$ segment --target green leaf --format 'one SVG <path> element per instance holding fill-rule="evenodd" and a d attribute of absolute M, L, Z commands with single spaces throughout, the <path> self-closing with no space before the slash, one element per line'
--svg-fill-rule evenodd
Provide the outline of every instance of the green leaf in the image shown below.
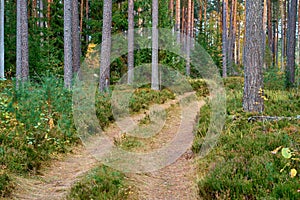
<path fill-rule="evenodd" d="M 292 154 L 289 148 L 282 148 L 282 151 L 281 152 L 283 157 L 287 159 L 291 158 L 292 156 Z"/>

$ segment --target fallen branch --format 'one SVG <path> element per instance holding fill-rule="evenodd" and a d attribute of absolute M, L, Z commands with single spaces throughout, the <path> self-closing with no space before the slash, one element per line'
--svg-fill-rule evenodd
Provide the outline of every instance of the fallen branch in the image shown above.
<path fill-rule="evenodd" d="M 280 116 L 282 117 L 276 116 L 253 116 L 248 118 L 248 122 L 259 121 L 272 121 L 287 120 L 300 120 L 300 115 L 295 116 L 297 117 L 288 117 Z"/>

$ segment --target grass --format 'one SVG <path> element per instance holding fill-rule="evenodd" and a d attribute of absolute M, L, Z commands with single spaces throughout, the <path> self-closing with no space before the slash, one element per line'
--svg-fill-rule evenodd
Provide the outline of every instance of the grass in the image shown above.
<path fill-rule="evenodd" d="M 67 198 L 69 200 L 93 199 L 101 200 L 114 199 L 125 199 L 131 191 L 130 190 L 130 186 L 125 183 L 124 175 L 122 173 L 114 171 L 108 167 L 102 166 L 95 169 L 79 182 L 75 184 L 72 188 L 70 193 Z"/>
<path fill-rule="evenodd" d="M 274 155 L 270 152 L 280 146 L 291 148 L 295 151 L 299 151 L 299 120 L 287 120 L 263 122 L 248 122 L 247 118 L 252 115 L 242 111 L 243 79 L 236 77 L 223 80 L 227 91 L 227 114 L 226 123 L 217 145 L 207 157 L 198 161 L 199 175 L 198 185 L 199 189 L 199 195 L 205 199 L 300 199 L 300 192 L 299 175 L 293 178 L 289 174 L 291 167 L 295 168 L 300 171 L 299 162 L 293 162 L 293 166 L 287 167 L 280 173 L 288 161 L 278 153 Z M 42 164 L 48 161 L 57 154 L 66 152 L 79 142 L 72 119 L 71 101 L 72 93 L 63 89 L 61 81 L 50 77 L 44 79 L 42 85 L 33 83 L 28 85 L 22 90 L 15 90 L 11 81 L 0 81 L 0 126 L 1 130 L 0 137 L 0 197 L 8 197 L 13 189 L 13 182 L 10 176 L 11 173 L 20 174 L 37 173 Z M 73 199 L 124 199 L 130 191 L 124 175 L 101 165 L 74 186 L 68 198 Z M 285 91 L 279 90 L 269 81 L 265 92 L 268 99 L 265 103 L 265 110 L 264 115 L 277 116 L 296 116 L 300 114 L 300 96 L 298 90 Z M 130 112 L 135 113 L 147 108 L 154 103 L 163 103 L 168 99 L 175 99 L 174 94 L 166 88 L 160 92 L 153 91 L 148 88 L 140 88 L 134 92 L 129 101 Z M 114 121 L 111 108 L 109 95 L 96 95 L 96 111 L 100 126 L 105 127 Z M 199 152 L 210 121 L 210 107 L 208 103 L 202 108 L 195 140 L 193 147 L 194 152 Z M 205 96 L 209 94 L 204 80 L 189 80 L 198 96 Z M 123 149 L 130 149 L 138 147 L 142 144 L 131 138 L 127 138 L 123 144 Z M 140 123 L 147 124 L 148 120 L 146 119 Z"/>
<path fill-rule="evenodd" d="M 13 81 L 0 81 L 0 90 L 1 94 L 0 99 L 0 131 L 0 168 L 1 172 L 0 177 L 0 193 L 1 197 L 9 196 L 13 187 L 13 182 L 9 174 L 34 175 L 38 173 L 40 168 L 46 162 L 50 162 L 52 158 L 61 153 L 65 153 L 71 151 L 73 146 L 80 143 L 73 121 L 72 104 L 72 92 L 64 89 L 62 80 L 50 76 L 41 78 L 41 83 L 30 82 L 19 89 L 15 89 Z M 141 88 L 136 90 L 130 98 L 130 104 L 129 106 L 131 113 L 139 112 L 144 109 L 148 108 L 151 103 L 162 103 L 169 99 L 174 99 L 174 94 L 165 88 L 160 92 L 151 90 L 147 88 Z M 111 105 L 110 106 L 111 95 L 96 94 L 96 113 L 99 120 L 99 125 L 104 128 L 114 121 Z M 131 146 L 136 144 L 127 144 Z"/>
<path fill-rule="evenodd" d="M 207 157 L 198 161 L 199 175 L 200 179 L 198 180 L 199 194 L 203 199 L 300 199 L 300 193 L 297 191 L 300 189 L 299 176 L 292 178 L 289 173 L 291 169 L 287 169 L 280 172 L 288 161 L 278 153 L 275 155 L 270 152 L 280 146 L 293 148 L 299 151 L 299 133 L 300 129 L 299 120 L 289 120 L 258 122 L 248 122 L 248 117 L 252 115 L 242 111 L 242 88 L 243 83 L 241 78 L 231 78 L 225 80 L 225 84 L 227 92 L 227 117 L 225 126 L 217 145 Z M 300 100 L 298 91 L 267 90 L 265 92 L 268 98 L 265 104 L 265 111 L 262 115 L 279 116 L 297 116 L 300 112 Z M 201 110 L 201 114 L 196 139 L 193 146 L 195 152 L 199 151 L 209 124 L 210 106 L 206 104 Z M 294 167 L 300 171 L 299 163 L 296 163 Z"/>

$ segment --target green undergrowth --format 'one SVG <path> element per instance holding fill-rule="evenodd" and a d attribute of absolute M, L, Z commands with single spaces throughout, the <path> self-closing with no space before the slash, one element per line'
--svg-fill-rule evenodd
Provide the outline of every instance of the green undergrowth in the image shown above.
<path fill-rule="evenodd" d="M 198 180 L 199 194 L 203 199 L 300 199 L 300 193 L 299 174 L 292 178 L 290 171 L 292 166 L 288 166 L 282 170 L 289 161 L 285 158 L 279 152 L 275 154 L 274 150 L 279 147 L 294 149 L 295 152 L 299 151 L 299 146 L 300 120 L 294 119 L 285 119 L 277 121 L 255 121 L 249 122 L 248 118 L 254 115 L 297 117 L 300 113 L 300 100 L 299 91 L 269 90 L 269 85 L 265 91 L 267 99 L 265 102 L 265 110 L 263 114 L 254 114 L 244 113 L 242 109 L 243 83 L 243 78 L 229 78 L 224 81 L 227 93 L 227 115 L 224 129 L 219 138 L 217 144 L 206 157 L 198 161 L 199 175 L 200 179 Z M 201 113 L 195 141 L 193 147 L 193 152 L 199 152 L 209 126 L 210 120 L 210 105 L 208 104 L 201 108 Z M 299 162 L 293 160 L 293 167 L 300 172 L 300 167 Z"/>
<path fill-rule="evenodd" d="M 0 81 L 0 90 L 1 94 L 0 99 L 0 155 L 0 170 L 2 170 L 0 176 L 0 193 L 2 197 L 9 195 L 13 184 L 9 174 L 13 173 L 26 175 L 39 173 L 39 170 L 43 163 L 48 162 L 59 154 L 72 151 L 72 147 L 80 143 L 73 120 L 72 105 L 72 92 L 63 88 L 63 83 L 61 79 L 50 76 L 41 78 L 40 83 L 32 82 L 21 86 L 17 90 L 13 81 Z M 175 97 L 171 91 L 167 89 L 160 91 L 153 91 L 148 88 L 138 88 L 130 98 L 129 103 L 130 113 L 135 113 L 147 108 L 154 103 L 158 104 L 163 103 L 169 99 L 174 99 Z M 96 112 L 101 128 L 105 129 L 108 125 L 114 121 L 111 104 L 111 94 L 96 94 L 95 101 Z"/>
<path fill-rule="evenodd" d="M 67 198 L 69 200 L 95 199 L 99 200 L 116 199 L 126 199 L 128 195 L 131 191 L 130 190 L 130 186 L 125 182 L 125 178 L 123 174 L 104 166 L 94 169 L 85 177 L 81 181 L 76 183 L 72 188 Z"/>

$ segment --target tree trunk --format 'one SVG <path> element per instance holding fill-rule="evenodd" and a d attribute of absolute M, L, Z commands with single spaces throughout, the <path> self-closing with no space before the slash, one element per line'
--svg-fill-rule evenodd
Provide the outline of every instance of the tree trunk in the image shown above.
<path fill-rule="evenodd" d="M 222 72 L 223 78 L 227 77 L 227 12 L 228 0 L 223 0 L 223 7 L 222 11 L 223 15 L 222 26 L 222 51 L 223 63 Z"/>
<path fill-rule="evenodd" d="M 174 0 L 170 0 L 169 3 L 169 8 L 171 20 L 173 20 L 174 10 Z"/>
<path fill-rule="evenodd" d="M 268 44 L 271 51 L 272 62 L 271 65 L 275 64 L 273 62 L 274 49 L 273 48 L 273 39 L 272 22 L 272 2 L 271 0 L 267 0 L 267 17 L 268 21 L 267 19 L 268 33 Z"/>
<path fill-rule="evenodd" d="M 190 76 L 190 47 L 191 39 L 190 41 L 191 33 L 191 27 L 192 21 L 191 23 L 192 17 L 192 0 L 188 0 L 187 17 L 188 17 L 187 22 L 187 26 L 186 43 L 186 52 L 187 56 L 186 67 L 186 75 L 189 76 Z"/>
<path fill-rule="evenodd" d="M 128 0 L 128 84 L 132 84 L 134 79 L 134 41 L 134 0 Z"/>
<path fill-rule="evenodd" d="M 21 16 L 20 22 L 21 22 L 21 64 L 21 78 L 22 82 L 24 82 L 28 80 L 29 76 L 29 71 L 28 52 L 28 19 L 27 0 L 21 0 L 20 6 Z"/>
<path fill-rule="evenodd" d="M 89 0 L 86 0 L 86 20 L 90 19 L 89 18 Z M 86 34 L 86 42 L 88 45 L 89 41 L 89 36 L 90 35 Z M 89 28 L 88 24 L 86 22 L 86 30 L 90 29 Z"/>
<path fill-rule="evenodd" d="M 80 31 L 81 35 L 83 31 L 83 26 L 84 12 L 84 0 L 81 0 L 80 5 Z"/>
<path fill-rule="evenodd" d="M 250 1 L 246 1 L 246 30 L 245 34 L 244 59 L 245 73 L 244 88 L 243 105 L 243 109 L 248 112 L 262 112 L 264 108 L 264 102 L 262 97 L 263 93 L 263 82 L 262 69 L 263 61 L 262 52 L 263 48 L 262 44 L 263 30 L 263 26 L 262 21 L 263 13 L 262 4 L 261 0 L 252 0 Z"/>
<path fill-rule="evenodd" d="M 48 0 L 47 8 L 47 12 L 48 24 L 47 24 L 49 28 L 51 24 L 51 8 L 52 0 Z"/>
<path fill-rule="evenodd" d="M 175 24 L 175 30 L 177 33 L 177 42 L 179 45 L 180 41 L 180 26 L 181 24 L 180 25 L 181 20 L 180 22 L 181 17 L 180 14 L 181 16 L 181 11 L 180 0 L 176 0 L 176 15 L 175 19 L 176 17 Z"/>
<path fill-rule="evenodd" d="M 202 17 L 203 13 L 202 15 L 203 9 L 203 5 L 201 4 L 203 4 L 202 0 L 200 2 L 200 4 L 198 13 L 199 19 L 199 31 L 201 35 L 203 29 L 201 28 L 203 28 L 202 25 L 202 19 L 203 15 Z"/>
<path fill-rule="evenodd" d="M 159 90 L 159 81 L 158 62 L 158 0 L 152 0 L 152 75 L 151 88 L 154 90 Z"/>
<path fill-rule="evenodd" d="M 264 33 L 263 38 L 263 54 L 264 56 L 262 57 L 265 57 L 266 47 L 266 41 L 267 25 L 267 12 L 268 14 L 267 10 L 268 11 L 267 7 L 268 9 L 267 4 L 267 0 L 263 0 L 263 35 Z M 264 58 L 263 64 L 263 68 L 266 68 L 267 65 Z"/>
<path fill-rule="evenodd" d="M 4 73 L 4 0 L 0 0 L 0 80 L 5 78 Z"/>
<path fill-rule="evenodd" d="M 73 0 L 64 0 L 64 84 L 65 88 L 71 89 L 72 85 L 72 63 L 73 65 L 72 58 L 72 3 L 71 1 Z"/>
<path fill-rule="evenodd" d="M 192 6 L 191 10 L 192 8 L 191 13 L 192 11 L 191 15 L 192 13 L 191 24 L 191 37 L 194 37 L 194 19 L 195 21 L 194 14 L 194 1 L 192 1 Z"/>
<path fill-rule="evenodd" d="M 80 34 L 79 19 L 78 4 L 78 0 L 72 0 L 72 42 L 73 60 L 73 74 L 76 76 L 80 69 L 80 58 L 81 54 L 80 39 Z"/>
<path fill-rule="evenodd" d="M 32 0 L 32 9 L 31 7 L 32 11 L 32 16 L 35 18 L 37 18 L 37 0 Z"/>
<path fill-rule="evenodd" d="M 297 0 L 291 0 L 289 4 L 288 20 L 287 35 L 287 65 L 286 69 L 287 81 L 287 87 L 290 87 L 294 85 L 295 81 L 295 56 L 296 36 L 296 30 L 297 10 Z"/>
<path fill-rule="evenodd" d="M 21 39 L 21 1 L 23 0 L 18 0 L 16 1 L 17 17 L 17 22 L 16 27 L 17 31 L 16 38 L 16 70 L 17 88 L 19 85 L 20 80 L 21 82 L 22 76 L 22 62 Z"/>
<path fill-rule="evenodd" d="M 285 5 L 285 0 L 282 0 L 281 7 L 281 70 L 284 70 L 285 55 L 284 51 L 285 52 L 285 24 L 286 19 L 285 12 L 286 6 L 285 8 L 286 3 Z"/>
<path fill-rule="evenodd" d="M 300 2 L 297 4 L 299 4 L 298 7 L 298 65 L 300 65 Z"/>
<path fill-rule="evenodd" d="M 44 27 L 44 19 L 43 21 L 44 16 L 43 11 L 44 13 L 44 5 L 43 0 L 39 0 L 39 27 L 42 28 Z M 43 35 L 43 33 L 41 30 L 41 35 Z"/>
<path fill-rule="evenodd" d="M 101 92 L 106 91 L 108 90 L 110 82 L 110 65 L 111 45 L 111 35 L 112 15 L 112 0 L 104 0 L 103 11 L 103 18 L 102 39 L 101 49 L 100 70 L 100 81 L 99 88 Z"/>

